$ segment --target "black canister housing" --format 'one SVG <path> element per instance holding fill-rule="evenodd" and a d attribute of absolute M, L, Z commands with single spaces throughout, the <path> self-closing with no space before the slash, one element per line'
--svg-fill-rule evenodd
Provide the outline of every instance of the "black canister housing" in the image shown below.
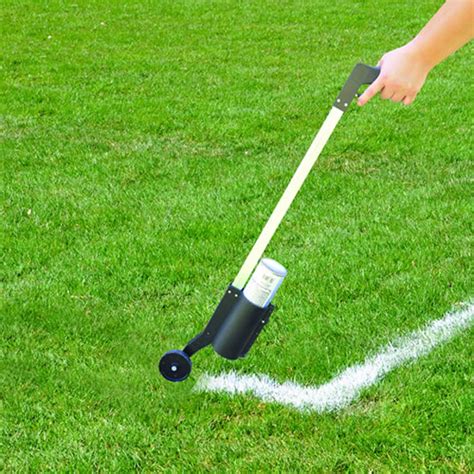
<path fill-rule="evenodd" d="M 265 308 L 259 307 L 247 300 L 242 291 L 240 291 L 239 295 L 226 316 L 213 339 L 212 344 L 215 351 L 220 355 L 228 359 L 236 359 L 240 357 L 244 357 L 256 339 L 263 327 L 268 321 L 270 315 L 274 308 L 271 304 Z"/>

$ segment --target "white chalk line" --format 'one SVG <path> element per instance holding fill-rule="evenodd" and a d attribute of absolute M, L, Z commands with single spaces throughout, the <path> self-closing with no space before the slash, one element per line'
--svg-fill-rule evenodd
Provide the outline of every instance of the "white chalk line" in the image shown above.
<path fill-rule="evenodd" d="M 202 375 L 194 389 L 203 392 L 222 392 L 234 395 L 241 394 L 250 394 L 267 402 L 273 402 L 307 411 L 325 412 L 336 411 L 348 406 L 351 402 L 358 398 L 363 390 L 375 384 L 393 369 L 427 354 L 437 346 L 449 340 L 464 330 L 468 329 L 474 320 L 474 303 L 463 303 L 460 310 L 448 312 L 443 318 L 431 322 L 424 327 L 396 340 L 383 348 L 378 354 L 367 358 L 364 362 L 347 368 L 330 381 L 322 385 L 314 387 L 301 385 L 290 381 L 279 383 L 264 375 L 240 375 L 234 372 L 220 374 L 216 376 L 208 374 Z"/>

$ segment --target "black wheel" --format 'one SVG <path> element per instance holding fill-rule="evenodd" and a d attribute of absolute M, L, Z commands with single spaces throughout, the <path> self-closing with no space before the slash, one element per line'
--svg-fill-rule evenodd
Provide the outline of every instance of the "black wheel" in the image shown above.
<path fill-rule="evenodd" d="M 179 350 L 172 350 L 165 353 L 162 357 L 159 363 L 159 370 L 163 377 L 169 381 L 178 382 L 185 380 L 191 372 L 192 364 L 190 357 L 183 351 Z"/>

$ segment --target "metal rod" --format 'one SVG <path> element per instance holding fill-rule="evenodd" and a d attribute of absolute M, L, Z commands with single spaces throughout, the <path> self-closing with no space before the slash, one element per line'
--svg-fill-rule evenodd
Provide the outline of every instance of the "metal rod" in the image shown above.
<path fill-rule="evenodd" d="M 253 270 L 262 256 L 266 248 L 294 199 L 311 170 L 344 112 L 333 106 L 328 115 L 309 148 L 267 222 L 261 233 L 247 257 L 232 284 L 236 289 L 242 289 L 245 285 Z"/>

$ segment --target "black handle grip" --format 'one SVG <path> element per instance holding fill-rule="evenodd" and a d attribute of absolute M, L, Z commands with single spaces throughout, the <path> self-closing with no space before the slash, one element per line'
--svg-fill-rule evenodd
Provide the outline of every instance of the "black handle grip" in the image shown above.
<path fill-rule="evenodd" d="M 336 100 L 333 106 L 344 112 L 347 110 L 351 102 L 356 95 L 360 87 L 364 84 L 370 84 L 375 81 L 380 73 L 380 67 L 374 67 L 359 63 L 357 63 L 341 91 Z"/>

